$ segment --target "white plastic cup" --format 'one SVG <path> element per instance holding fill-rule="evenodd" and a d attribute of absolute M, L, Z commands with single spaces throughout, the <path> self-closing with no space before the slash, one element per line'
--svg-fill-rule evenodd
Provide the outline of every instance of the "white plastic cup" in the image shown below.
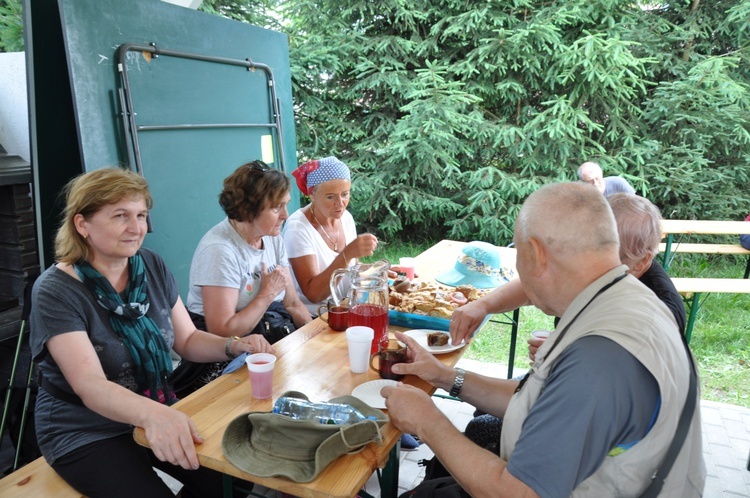
<path fill-rule="evenodd" d="M 346 333 L 351 373 L 363 373 L 369 370 L 369 366 L 370 352 L 372 341 L 374 337 L 374 331 L 371 327 L 363 326 L 354 326 L 346 328 Z"/>
<path fill-rule="evenodd" d="M 412 280 L 414 279 L 415 273 L 416 259 L 412 257 L 401 257 L 399 261 L 399 266 L 402 272 L 404 272 L 407 279 Z"/>
<path fill-rule="evenodd" d="M 531 334 L 531 338 L 539 340 L 544 341 L 548 338 L 551 332 L 546 330 L 534 330 Z"/>
<path fill-rule="evenodd" d="M 251 385 L 252 396 L 257 399 L 265 399 L 271 397 L 273 386 L 273 374 L 276 358 L 273 354 L 265 353 L 256 353 L 247 356 L 245 361 L 247 366 Z"/>

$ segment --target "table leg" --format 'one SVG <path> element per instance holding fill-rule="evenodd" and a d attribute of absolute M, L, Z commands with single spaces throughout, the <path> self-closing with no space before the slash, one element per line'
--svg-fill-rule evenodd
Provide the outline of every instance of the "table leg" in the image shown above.
<path fill-rule="evenodd" d="M 513 377 L 514 364 L 516 349 L 516 344 L 519 324 L 520 308 L 516 308 L 513 312 L 511 322 L 511 336 L 509 353 L 508 368 L 508 374 L 507 378 L 510 379 Z"/>
<path fill-rule="evenodd" d="M 662 265 L 666 272 L 668 271 L 674 256 L 671 252 L 671 249 L 673 241 L 673 234 L 668 234 L 667 239 L 665 243 L 665 250 L 662 256 Z"/>
<path fill-rule="evenodd" d="M 700 293 L 696 292 L 698 293 L 694 293 L 692 299 L 688 299 L 688 304 L 690 309 L 687 323 L 685 333 L 686 342 L 689 344 L 697 314 L 700 308 Z"/>
<path fill-rule="evenodd" d="M 511 333 L 508 364 L 508 379 L 513 378 L 514 362 L 516 351 L 516 346 L 519 324 L 520 308 L 514 309 L 510 318 L 507 313 L 502 313 L 505 319 L 510 321 L 500 320 L 489 320 L 495 323 L 499 323 L 511 325 Z"/>
<path fill-rule="evenodd" d="M 233 498 L 233 477 L 227 474 L 223 474 L 223 498 Z"/>
<path fill-rule="evenodd" d="M 382 477 L 380 481 L 381 493 L 381 498 L 396 498 L 398 495 L 398 490 L 399 470 L 400 440 L 391 450 L 388 459 L 382 473 Z"/>

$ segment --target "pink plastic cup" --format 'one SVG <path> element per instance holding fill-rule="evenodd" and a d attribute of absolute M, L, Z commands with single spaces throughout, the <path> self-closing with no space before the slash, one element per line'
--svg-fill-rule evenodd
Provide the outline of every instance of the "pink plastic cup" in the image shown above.
<path fill-rule="evenodd" d="M 271 397 L 273 385 L 273 374 L 276 357 L 268 353 L 255 353 L 248 356 L 245 361 L 248 369 L 252 392 L 252 396 L 257 399 L 265 399 Z"/>
<path fill-rule="evenodd" d="M 399 262 L 399 266 L 402 272 L 404 272 L 406 277 L 410 281 L 414 279 L 415 273 L 416 259 L 411 257 L 402 257 Z"/>
<path fill-rule="evenodd" d="M 534 330 L 531 334 L 531 338 L 534 339 L 545 341 L 549 336 L 551 332 L 550 331 L 542 330 Z"/>

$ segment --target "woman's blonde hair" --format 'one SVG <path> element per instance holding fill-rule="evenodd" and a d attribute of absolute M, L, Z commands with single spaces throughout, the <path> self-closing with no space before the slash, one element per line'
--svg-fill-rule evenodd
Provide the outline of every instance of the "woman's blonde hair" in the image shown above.
<path fill-rule="evenodd" d="M 91 249 L 85 240 L 76 229 L 74 219 L 76 215 L 81 214 L 87 220 L 105 206 L 114 204 L 124 199 L 135 198 L 144 198 L 147 208 L 151 209 L 153 201 L 148 188 L 148 183 L 143 177 L 132 171 L 118 168 L 105 168 L 82 174 L 72 179 L 64 188 L 61 193 L 65 198 L 65 205 L 62 215 L 62 221 L 55 238 L 55 256 L 57 261 L 72 264 L 82 259 L 89 260 L 91 256 Z"/>

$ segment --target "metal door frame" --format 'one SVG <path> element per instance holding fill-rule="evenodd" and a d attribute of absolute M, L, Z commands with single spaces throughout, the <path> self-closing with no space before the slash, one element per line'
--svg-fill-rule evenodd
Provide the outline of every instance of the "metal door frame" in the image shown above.
<path fill-rule="evenodd" d="M 145 45 L 137 43 L 126 43 L 119 46 L 117 50 L 118 65 L 117 69 L 120 76 L 120 85 L 118 89 L 129 167 L 135 166 L 135 171 L 144 176 L 138 137 L 139 132 L 162 130 L 186 130 L 220 128 L 269 128 L 276 131 L 276 157 L 278 157 L 281 171 L 285 173 L 285 166 L 283 140 L 280 109 L 280 103 L 276 95 L 275 82 L 271 69 L 268 65 L 254 62 L 249 58 L 244 60 L 212 56 L 157 47 L 156 42 Z M 133 104 L 130 88 L 126 58 L 129 51 L 151 53 L 153 58 L 165 56 L 243 67 L 250 71 L 261 70 L 266 74 L 273 123 L 203 123 L 181 124 L 141 125 L 136 124 L 137 114 Z"/>

